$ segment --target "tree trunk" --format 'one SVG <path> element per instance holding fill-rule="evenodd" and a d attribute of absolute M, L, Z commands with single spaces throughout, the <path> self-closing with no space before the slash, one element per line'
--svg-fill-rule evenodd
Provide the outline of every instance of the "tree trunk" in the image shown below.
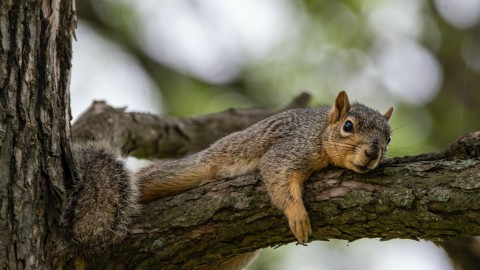
<path fill-rule="evenodd" d="M 70 179 L 71 156 L 69 143 L 70 139 L 69 123 L 71 118 L 69 111 L 70 106 L 69 87 L 71 64 L 71 44 L 75 23 L 74 2 L 69 0 L 38 1 L 16 0 L 3 0 L 0 4 L 0 269 L 50 269 L 56 261 L 48 244 L 62 201 L 64 186 Z"/>

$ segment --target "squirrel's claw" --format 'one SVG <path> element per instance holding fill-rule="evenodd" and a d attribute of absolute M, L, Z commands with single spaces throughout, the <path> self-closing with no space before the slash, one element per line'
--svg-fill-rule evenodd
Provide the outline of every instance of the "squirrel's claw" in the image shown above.
<path fill-rule="evenodd" d="M 299 204 L 294 204 L 286 208 L 285 213 L 289 222 L 289 226 L 291 230 L 297 239 L 299 243 L 303 245 L 308 241 L 308 237 L 311 233 L 311 227 L 309 219 L 308 214 L 303 205 Z"/>

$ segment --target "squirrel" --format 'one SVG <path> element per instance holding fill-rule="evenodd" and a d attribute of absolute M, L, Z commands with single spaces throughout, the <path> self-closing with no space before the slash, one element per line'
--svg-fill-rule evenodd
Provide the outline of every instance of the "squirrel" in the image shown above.
<path fill-rule="evenodd" d="M 159 161 L 140 170 L 137 174 L 141 201 L 145 203 L 169 195 L 190 189 L 212 180 L 240 175 L 259 170 L 272 204 L 283 211 L 288 221 L 289 227 L 300 244 L 305 244 L 311 231 L 309 217 L 302 200 L 303 183 L 313 172 L 321 170 L 330 165 L 346 168 L 359 173 L 364 173 L 375 168 L 385 155 L 391 136 L 391 129 L 388 123 L 393 111 L 391 106 L 384 115 L 360 103 L 350 104 L 346 91 L 340 91 L 333 106 L 323 106 L 312 108 L 301 108 L 288 110 L 265 119 L 252 125 L 244 130 L 232 133 L 214 143 L 204 150 L 177 160 Z"/>
<path fill-rule="evenodd" d="M 299 243 L 305 244 L 311 231 L 310 221 L 302 199 L 303 183 L 313 172 L 321 170 L 331 165 L 348 169 L 358 173 L 363 173 L 374 169 L 385 155 L 391 139 L 391 129 L 388 123 L 393 111 L 392 106 L 383 114 L 360 103 L 350 104 L 346 91 L 340 91 L 333 106 L 326 106 L 292 109 L 276 114 L 254 124 L 244 130 L 232 133 L 214 143 L 208 148 L 180 159 L 159 161 L 141 169 L 132 177 L 119 158 L 119 154 L 105 145 L 89 144 L 74 148 L 75 156 L 82 179 L 71 188 L 61 222 L 65 238 L 72 237 L 76 246 L 84 249 L 94 246 L 103 246 L 113 243 L 125 234 L 127 226 L 141 204 L 190 189 L 216 179 L 240 175 L 259 170 L 272 204 L 284 212 L 291 230 Z M 201 268 L 206 269 L 215 264 L 215 269 L 242 269 L 258 252 L 251 252 Z M 96 206 L 101 203 L 101 209 L 84 205 Z M 99 225 L 96 220 L 103 220 Z M 94 215 L 101 215 L 100 219 Z"/>

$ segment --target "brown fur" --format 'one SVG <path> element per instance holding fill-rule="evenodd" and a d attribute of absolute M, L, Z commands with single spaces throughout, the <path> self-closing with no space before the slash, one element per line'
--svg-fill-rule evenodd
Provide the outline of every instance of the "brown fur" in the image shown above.
<path fill-rule="evenodd" d="M 384 115 L 359 103 L 350 104 L 347 94 L 341 90 L 333 107 L 324 106 L 316 108 L 294 109 L 272 116 L 251 126 L 245 130 L 233 133 L 221 139 L 203 151 L 179 160 L 161 161 L 140 170 L 138 176 L 141 194 L 144 202 L 189 189 L 217 178 L 229 177 L 244 174 L 259 169 L 272 203 L 277 207 L 284 211 L 292 231 L 300 243 L 306 243 L 311 229 L 307 212 L 303 204 L 302 195 L 303 182 L 315 171 L 321 170 L 330 164 L 350 169 L 356 172 L 365 172 L 374 168 L 385 155 L 391 131 L 387 122 L 393 111 L 391 107 Z M 347 120 L 353 123 L 354 132 L 347 132 L 342 128 Z"/>
<path fill-rule="evenodd" d="M 74 171 L 77 176 L 73 180 L 73 185 L 67 191 L 66 205 L 63 211 L 60 221 L 61 229 L 57 236 L 57 251 L 64 253 L 74 253 L 100 250 L 121 240 L 128 231 L 127 227 L 139 209 L 138 198 L 138 190 L 134 179 L 130 175 L 118 151 L 105 143 L 91 143 L 75 144 L 73 150 L 75 165 Z"/>

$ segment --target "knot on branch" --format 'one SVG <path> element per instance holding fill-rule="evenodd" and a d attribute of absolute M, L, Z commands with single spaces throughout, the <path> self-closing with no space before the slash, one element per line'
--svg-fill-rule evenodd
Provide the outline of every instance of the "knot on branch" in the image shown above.
<path fill-rule="evenodd" d="M 476 131 L 478 132 L 469 133 L 463 136 L 455 142 L 451 144 L 447 152 L 450 155 L 462 159 L 475 158 L 480 157 L 480 131 Z"/>
<path fill-rule="evenodd" d="M 124 115 L 126 108 L 115 108 L 110 106 L 104 101 L 94 101 L 91 106 L 77 119 L 72 127 L 72 133 L 76 141 L 105 141 L 114 142 L 115 140 L 114 135 L 121 132 L 116 131 L 121 123 L 119 121 Z"/>
<path fill-rule="evenodd" d="M 302 108 L 307 107 L 310 102 L 311 99 L 311 95 L 307 92 L 302 92 L 291 101 L 284 109 L 287 110 L 287 109 Z"/>

